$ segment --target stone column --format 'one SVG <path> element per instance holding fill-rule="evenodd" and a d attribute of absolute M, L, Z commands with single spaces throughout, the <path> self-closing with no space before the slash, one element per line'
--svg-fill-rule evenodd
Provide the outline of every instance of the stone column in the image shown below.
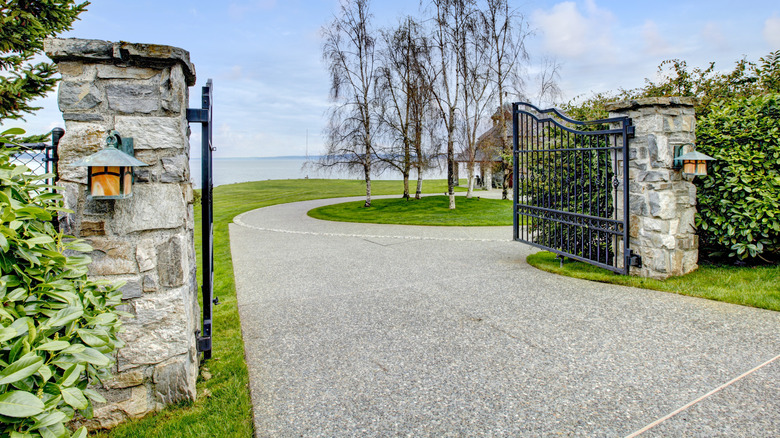
<path fill-rule="evenodd" d="M 606 105 L 611 117 L 626 116 L 630 117 L 635 128 L 635 136 L 629 140 L 629 171 L 630 247 L 642 260 L 642 268 L 631 267 L 631 274 L 659 279 L 686 274 L 697 268 L 698 254 L 698 237 L 695 232 L 694 217 L 696 210 L 696 188 L 691 182 L 683 178 L 681 171 L 673 169 L 674 148 L 683 145 L 685 153 L 691 151 L 695 142 L 695 129 L 694 98 L 665 97 L 661 98 L 648 98 L 619 102 Z"/>
<path fill-rule="evenodd" d="M 134 316 L 123 321 L 125 330 L 121 335 L 126 345 L 117 352 L 115 377 L 103 388 L 109 403 L 95 407 L 95 419 L 88 423 L 94 427 L 110 427 L 128 418 L 137 418 L 171 403 L 195 398 L 198 369 L 195 333 L 199 326 L 194 238 L 193 195 L 190 181 L 187 113 L 188 87 L 195 84 L 195 72 L 187 51 L 175 47 L 75 39 L 48 39 L 45 44 L 46 54 L 56 62 L 62 76 L 58 99 L 67 131 L 59 145 L 59 183 L 64 189 L 66 207 L 74 211 L 61 217 L 61 226 L 65 233 L 86 239 L 93 247 L 90 277 L 127 282 L 122 289 L 126 310 Z M 112 129 L 134 139 L 135 157 L 151 166 L 136 169 L 132 198 L 119 200 L 87 200 L 86 169 L 69 165 L 103 148 L 107 132 Z"/>

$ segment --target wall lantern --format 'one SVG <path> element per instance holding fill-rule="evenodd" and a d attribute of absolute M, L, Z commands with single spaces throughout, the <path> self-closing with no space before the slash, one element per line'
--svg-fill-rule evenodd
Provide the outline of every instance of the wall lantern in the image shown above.
<path fill-rule="evenodd" d="M 707 161 L 714 161 L 714 158 L 699 152 L 694 151 L 683 154 L 683 146 L 676 146 L 675 148 L 674 169 L 682 169 L 682 173 L 685 175 L 700 176 L 707 176 Z"/>
<path fill-rule="evenodd" d="M 149 166 L 147 164 L 134 158 L 133 138 L 122 138 L 117 131 L 111 129 L 106 140 L 107 147 L 71 165 L 75 167 L 88 167 L 88 188 L 89 192 L 88 199 L 123 199 L 132 197 L 133 167 Z"/>

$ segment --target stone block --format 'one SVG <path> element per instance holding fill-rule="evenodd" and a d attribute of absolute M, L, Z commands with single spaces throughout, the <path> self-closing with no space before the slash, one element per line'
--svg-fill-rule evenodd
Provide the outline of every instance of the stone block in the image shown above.
<path fill-rule="evenodd" d="M 66 134 L 62 137 L 58 149 L 60 173 L 67 170 L 77 170 L 82 172 L 86 176 L 85 168 L 74 168 L 70 166 L 70 163 L 77 161 L 102 149 L 105 145 L 105 140 L 107 129 L 104 125 L 97 123 L 68 122 L 66 125 Z M 65 179 L 62 175 L 60 179 Z"/>
<path fill-rule="evenodd" d="M 103 102 L 100 90 L 93 83 L 85 82 L 64 81 L 60 83 L 58 101 L 60 110 L 63 112 L 91 110 L 99 105 Z"/>
<path fill-rule="evenodd" d="M 682 264 L 682 274 L 686 274 L 695 270 L 698 268 L 698 246 L 693 250 L 689 250 L 684 252 Z"/>
<path fill-rule="evenodd" d="M 135 249 L 133 245 L 125 239 L 109 238 L 105 237 L 99 238 L 98 237 L 87 239 L 93 250 L 90 254 L 92 262 L 89 266 L 89 275 L 104 276 L 130 274 L 135 274 L 137 270 L 134 257 Z"/>
<path fill-rule="evenodd" d="M 176 155 L 178 156 L 162 158 L 163 173 L 160 178 L 160 182 L 167 183 L 174 183 L 189 182 L 189 162 L 185 155 Z"/>
<path fill-rule="evenodd" d="M 188 272 L 186 252 L 187 248 L 184 242 L 186 240 L 181 236 L 174 236 L 158 246 L 157 251 L 157 263 L 159 280 L 161 285 L 167 287 L 178 287 L 183 285 L 186 280 L 186 273 Z"/>
<path fill-rule="evenodd" d="M 79 59 L 80 60 L 87 60 L 110 59 L 114 45 L 110 42 L 99 40 L 71 39 L 47 38 L 44 42 L 44 50 L 48 56 L 56 61 Z"/>
<path fill-rule="evenodd" d="M 637 177 L 637 180 L 641 182 L 666 182 L 670 181 L 670 172 L 666 170 L 657 170 L 651 171 L 640 172 Z"/>
<path fill-rule="evenodd" d="M 79 235 L 82 237 L 97 236 L 102 236 L 106 234 L 105 225 L 105 221 L 94 221 L 82 220 L 81 222 Z"/>
<path fill-rule="evenodd" d="M 66 121 L 91 122 L 103 122 L 105 121 L 104 117 L 100 114 L 92 113 L 64 113 L 62 118 Z"/>
<path fill-rule="evenodd" d="M 142 369 L 132 369 L 115 375 L 103 385 L 110 389 L 116 389 L 127 388 L 142 385 L 146 379 L 145 375 Z"/>
<path fill-rule="evenodd" d="M 76 61 L 65 61 L 57 64 L 57 69 L 63 77 L 76 78 L 82 75 L 85 71 L 85 67 L 83 63 Z"/>
<path fill-rule="evenodd" d="M 158 289 L 158 284 L 156 276 L 152 274 L 145 274 L 143 280 L 143 292 L 156 292 Z"/>
<path fill-rule="evenodd" d="M 157 264 L 157 251 L 155 247 L 155 242 L 149 239 L 141 240 L 136 247 L 136 258 L 140 272 L 146 272 L 152 270 Z"/>
<path fill-rule="evenodd" d="M 97 68 L 97 78 L 104 79 L 127 79 L 144 80 L 153 78 L 155 76 L 160 74 L 160 70 L 156 69 L 130 66 L 121 66 L 106 64 L 100 64 L 96 66 Z"/>
<path fill-rule="evenodd" d="M 110 215 L 114 212 L 115 204 L 115 200 L 107 199 L 91 199 L 89 200 L 85 200 L 84 207 L 84 214 L 92 216 L 101 216 Z M 82 190 L 85 195 L 86 193 L 86 187 L 82 185 Z"/>
<path fill-rule="evenodd" d="M 193 321 L 187 321 L 188 307 L 192 306 L 191 302 L 194 298 L 188 292 L 187 287 L 165 290 L 152 294 L 145 294 L 141 297 L 134 300 L 135 318 L 123 320 L 123 326 L 125 331 L 120 335 L 126 344 L 117 354 L 119 372 L 143 365 L 152 365 L 162 363 L 170 358 L 187 354 L 190 350 L 190 346 L 194 342 Z"/>
<path fill-rule="evenodd" d="M 670 264 L 669 273 L 673 276 L 678 276 L 684 274 L 683 265 L 683 259 L 684 255 L 683 251 L 673 251 L 670 255 Z"/>
<path fill-rule="evenodd" d="M 644 196 L 635 194 L 629 194 L 629 212 L 635 215 L 640 216 L 645 216 L 649 212 L 649 208 Z"/>
<path fill-rule="evenodd" d="M 673 235 L 657 233 L 653 233 L 651 239 L 652 245 L 656 248 L 663 248 L 669 250 L 674 250 L 676 247 L 676 240 Z"/>
<path fill-rule="evenodd" d="M 194 361 L 186 355 L 172 358 L 167 361 L 156 366 L 154 371 L 153 380 L 155 384 L 155 396 L 158 402 L 165 404 L 170 404 L 188 400 L 194 400 L 196 396 L 197 367 Z"/>
<path fill-rule="evenodd" d="M 676 247 L 681 250 L 690 250 L 697 249 L 694 246 L 694 240 L 692 235 L 676 235 Z"/>
<path fill-rule="evenodd" d="M 652 256 L 646 261 L 649 267 L 654 271 L 665 274 L 669 272 L 669 251 L 661 249 L 654 249 L 647 252 Z M 643 259 L 643 265 L 645 262 Z"/>
<path fill-rule="evenodd" d="M 631 215 L 629 222 L 629 238 L 635 239 L 639 237 L 640 230 L 641 228 L 642 220 L 639 216 Z"/>
<path fill-rule="evenodd" d="M 188 183 L 182 185 L 182 191 L 184 199 L 186 204 L 192 204 L 194 201 L 194 192 L 192 188 L 192 185 Z"/>
<path fill-rule="evenodd" d="M 143 183 L 158 182 L 158 180 L 155 176 L 153 171 L 148 167 L 138 167 L 133 169 L 134 179 L 135 183 Z"/>
<path fill-rule="evenodd" d="M 670 219 L 675 217 L 676 211 L 674 193 L 667 191 L 663 192 L 653 191 L 648 194 L 648 204 L 653 217 L 664 219 Z"/>
<path fill-rule="evenodd" d="M 116 203 L 112 228 L 116 234 L 127 234 L 139 231 L 180 228 L 185 225 L 186 211 L 184 200 L 179 185 L 173 184 L 135 184 L 132 197 Z"/>
<path fill-rule="evenodd" d="M 181 65 L 176 64 L 168 71 L 166 71 L 161 82 L 161 101 L 163 109 L 172 113 L 179 113 L 187 103 L 188 91 L 187 92 L 186 82 Z"/>
<path fill-rule="evenodd" d="M 669 222 L 662 220 L 650 218 L 643 218 L 643 226 L 646 230 L 651 231 L 663 233 L 669 233 Z"/>
<path fill-rule="evenodd" d="M 130 279 L 126 280 L 126 284 L 119 289 L 122 293 L 122 299 L 127 300 L 141 297 L 143 295 L 141 279 L 140 277 Z"/>
<path fill-rule="evenodd" d="M 134 138 L 134 146 L 136 150 L 153 149 L 167 149 L 165 148 L 184 150 L 188 144 L 186 134 L 187 130 L 186 121 L 183 117 L 148 117 L 116 116 L 116 129 L 121 133 Z"/>
<path fill-rule="evenodd" d="M 160 93 L 159 86 L 152 84 L 120 83 L 106 85 L 106 95 L 110 109 L 117 112 L 130 114 L 135 113 L 151 113 L 160 109 Z M 131 134 L 123 134 L 127 136 L 134 136 Z"/>

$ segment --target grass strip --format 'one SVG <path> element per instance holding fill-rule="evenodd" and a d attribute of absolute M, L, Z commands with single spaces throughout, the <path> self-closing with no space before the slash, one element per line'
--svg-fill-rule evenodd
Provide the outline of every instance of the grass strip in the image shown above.
<path fill-rule="evenodd" d="M 197 384 L 198 398 L 195 402 L 182 403 L 141 419 L 126 422 L 109 431 L 98 432 L 94 436 L 115 438 L 190 437 L 252 437 L 254 433 L 249 392 L 249 383 L 238 312 L 229 239 L 228 225 L 236 215 L 254 209 L 277 204 L 317 199 L 365 195 L 365 183 L 359 180 L 272 180 L 219 186 L 214 189 L 214 291 L 221 304 L 214 307 L 213 358 L 205 364 L 212 376 L 209 380 L 199 379 Z M 372 192 L 376 195 L 402 194 L 402 181 L 373 181 Z M 200 206 L 195 207 L 195 241 L 198 261 L 199 285 L 201 268 L 201 225 Z M 446 189 L 446 180 L 425 181 L 424 190 L 435 193 L 443 193 Z"/>
<path fill-rule="evenodd" d="M 456 210 L 450 210 L 448 196 L 430 196 L 419 199 L 374 199 L 370 207 L 365 207 L 363 201 L 334 204 L 317 208 L 309 211 L 308 216 L 318 219 L 334 221 L 385 224 L 447 226 L 512 226 L 512 200 L 504 200 L 457 197 Z"/>
<path fill-rule="evenodd" d="M 566 258 L 562 268 L 554 253 L 542 251 L 527 257 L 527 262 L 531 265 L 545 271 L 561 275 L 593 281 L 669 292 L 771 310 L 780 311 L 780 265 L 748 267 L 702 265 L 695 271 L 686 275 L 662 280 L 620 275 L 592 265 Z"/>

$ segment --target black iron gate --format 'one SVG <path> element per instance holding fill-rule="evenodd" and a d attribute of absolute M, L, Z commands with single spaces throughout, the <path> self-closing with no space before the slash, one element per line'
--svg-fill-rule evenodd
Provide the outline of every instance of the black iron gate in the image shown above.
<path fill-rule="evenodd" d="M 218 303 L 218 299 L 213 297 L 213 195 L 212 153 L 214 149 L 212 143 L 213 84 L 210 78 L 202 89 L 201 108 L 187 110 L 187 119 L 189 123 L 201 123 L 201 158 L 202 178 L 201 182 L 202 228 L 202 284 L 201 288 L 203 308 L 202 317 L 202 331 L 198 338 L 198 350 L 203 352 L 203 360 L 211 359 L 212 341 L 212 319 L 213 305 Z"/>
<path fill-rule="evenodd" d="M 560 258 L 567 257 L 582 261 L 626 275 L 633 259 L 628 243 L 629 219 L 628 190 L 622 190 L 623 198 L 619 198 L 619 186 L 628 188 L 628 137 L 634 133 L 628 117 L 622 117 L 583 122 L 573 120 L 554 109 L 541 110 L 527 103 L 514 103 L 513 108 L 514 195 L 514 239 L 558 254 Z"/>

